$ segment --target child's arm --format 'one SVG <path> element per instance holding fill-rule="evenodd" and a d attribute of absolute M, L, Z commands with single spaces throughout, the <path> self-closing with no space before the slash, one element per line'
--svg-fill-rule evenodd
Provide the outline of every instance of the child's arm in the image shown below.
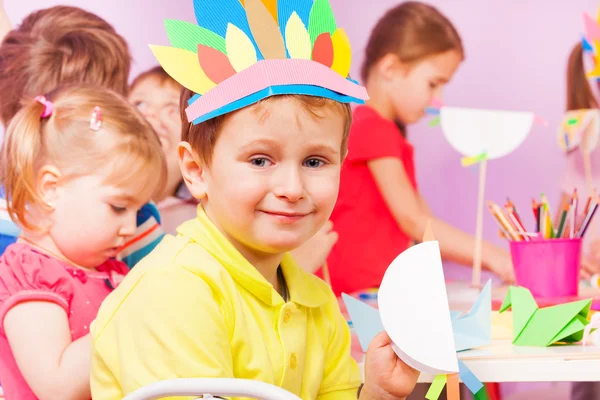
<path fill-rule="evenodd" d="M 89 381 L 90 367 L 90 334 L 72 342 L 68 319 L 65 310 L 55 303 L 38 301 L 33 301 L 18 304 L 8 311 L 4 319 L 4 329 L 12 352 L 16 360 L 18 367 L 31 389 L 40 400 L 53 400 L 58 399 L 71 400 L 86 400 L 91 397 Z"/>
<path fill-rule="evenodd" d="M 420 240 L 424 232 L 426 221 L 431 221 L 432 227 L 439 242 L 441 251 L 444 258 L 466 265 L 472 265 L 475 241 L 473 236 L 433 216 L 411 184 L 400 159 L 389 157 L 368 160 L 368 166 L 383 197 L 392 214 L 402 229 L 414 240 Z M 512 266 L 508 252 L 487 242 L 483 242 L 483 266 L 498 274 L 505 280 L 513 280 Z"/>

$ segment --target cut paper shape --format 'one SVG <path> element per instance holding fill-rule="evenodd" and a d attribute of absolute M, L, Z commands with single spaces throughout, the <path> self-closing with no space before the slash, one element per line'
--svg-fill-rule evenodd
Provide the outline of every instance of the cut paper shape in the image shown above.
<path fill-rule="evenodd" d="M 464 314 L 453 312 L 451 314 L 451 318 L 454 336 L 455 347 L 458 352 L 469 349 L 486 345 L 491 344 L 491 311 L 492 307 L 491 294 L 491 280 L 488 281 L 468 312 Z"/>
<path fill-rule="evenodd" d="M 271 12 L 265 6 L 261 0 L 245 0 L 245 7 L 249 25 L 255 41 L 261 53 L 265 59 L 286 59 L 287 55 L 283 38 L 278 25 Z"/>
<path fill-rule="evenodd" d="M 227 56 L 223 53 L 210 47 L 202 45 L 198 45 L 198 57 L 200 65 L 207 77 L 212 81 L 217 84 L 232 76 L 236 73 Z"/>
<path fill-rule="evenodd" d="M 338 29 L 328 0 L 247 0 L 242 3 L 238 0 L 193 0 L 194 10 L 198 27 L 192 28 L 191 24 L 180 21 L 169 21 L 165 23 L 173 47 L 161 50 L 161 46 L 151 46 L 164 70 L 183 86 L 195 92 L 186 110 L 189 122 L 198 123 L 232 110 L 250 105 L 271 95 L 292 94 L 305 94 L 361 104 L 368 98 L 366 90 L 348 76 L 352 53 L 348 39 L 343 29 Z M 204 48 L 211 48 L 226 55 L 236 74 L 224 80 L 224 76 L 230 76 L 230 70 L 221 55 Z M 198 50 L 198 45 L 205 46 L 200 50 L 215 57 L 192 57 Z M 307 81 L 297 76 L 299 61 L 310 62 L 300 67 L 302 77 L 311 76 Z M 319 63 L 326 67 L 330 73 L 320 70 Z M 254 68 L 253 73 L 241 74 L 250 68 Z M 276 60 L 286 61 L 278 64 L 268 63 Z M 231 88 L 231 81 L 236 86 L 232 95 Z M 314 46 L 312 41 L 323 35 Z"/>
<path fill-rule="evenodd" d="M 335 19 L 329 0 L 314 0 L 309 17 L 309 24 L 308 28 L 311 40 L 314 46 L 317 39 L 321 34 L 326 33 L 333 34 L 337 27 Z"/>
<path fill-rule="evenodd" d="M 583 18 L 585 34 L 586 39 L 591 42 L 595 40 L 600 40 L 600 28 L 597 21 L 596 21 L 587 13 L 583 13 Z"/>
<path fill-rule="evenodd" d="M 565 113 L 557 129 L 557 140 L 560 148 L 565 152 L 569 152 L 579 147 L 583 150 L 590 152 L 594 151 L 598 145 L 600 137 L 600 109 L 580 109 L 578 110 L 572 110 Z M 586 146 L 581 147 L 582 143 Z"/>
<path fill-rule="evenodd" d="M 489 159 L 496 159 L 504 156 L 515 150 L 528 136 L 534 122 L 535 114 L 531 112 L 526 112 L 491 110 L 450 107 L 443 106 L 440 111 L 442 130 L 447 140 L 453 148 L 465 156 L 476 156 L 486 151 Z"/>
<path fill-rule="evenodd" d="M 224 53 L 226 52 L 226 47 L 224 38 L 206 29 L 184 21 L 174 20 L 167 20 L 165 22 L 165 27 L 169 41 L 173 47 L 184 49 L 192 52 L 196 52 L 199 44 L 210 47 Z"/>
<path fill-rule="evenodd" d="M 589 52 L 594 53 L 594 49 L 590 43 L 583 37 L 582 40 L 582 48 L 584 52 Z"/>
<path fill-rule="evenodd" d="M 215 83 L 208 78 L 198 63 L 198 56 L 196 53 L 181 49 L 172 47 L 151 45 L 150 47 L 154 55 L 168 74 L 185 87 L 197 93 L 202 93 L 207 91 L 214 87 Z"/>
<path fill-rule="evenodd" d="M 230 24 L 228 27 L 225 39 L 226 43 L 227 54 L 232 65 L 237 72 L 240 72 L 257 63 L 257 52 L 251 40 L 244 32 L 234 25 Z"/>
<path fill-rule="evenodd" d="M 435 375 L 458 373 L 458 366 L 442 265 L 438 241 L 426 241 L 409 248 L 398 256 L 386 270 L 378 294 L 378 305 L 383 326 L 393 342 L 392 348 L 403 361 L 414 369 Z M 419 329 L 406 329 L 409 325 Z"/>
<path fill-rule="evenodd" d="M 220 90 L 207 92 L 186 109 L 188 119 L 197 123 L 203 115 L 246 97 L 248 93 L 255 93 L 270 87 L 288 85 L 300 85 L 315 86 L 354 98 L 356 103 L 368 98 L 365 88 L 357 85 L 346 79 L 339 79 L 340 77 L 335 71 L 311 60 L 291 59 L 285 60 L 264 60 L 240 72 L 218 85 Z M 321 93 L 321 97 L 331 97 Z"/>
<path fill-rule="evenodd" d="M 441 106 L 440 111 L 440 123 L 445 137 L 451 146 L 465 157 L 479 157 L 479 175 L 474 257 L 472 279 L 472 285 L 479 287 L 481 275 L 483 232 L 483 219 L 487 161 L 505 156 L 516 149 L 526 138 L 529 134 L 536 117 L 533 112 L 502 111 Z M 485 157 L 480 156 L 485 153 Z"/>
<path fill-rule="evenodd" d="M 343 77 L 349 76 L 351 62 L 351 49 L 349 40 L 345 31 L 343 28 L 338 28 L 331 37 L 333 54 L 333 63 L 332 61 L 331 69 L 335 71 Z"/>
<path fill-rule="evenodd" d="M 478 392 L 483 388 L 483 384 L 462 361 L 458 358 L 459 372 L 459 377 L 465 385 L 466 385 L 470 392 L 474 394 Z"/>
<path fill-rule="evenodd" d="M 429 400 L 437 400 L 441 394 L 444 387 L 446 385 L 447 379 L 446 375 L 437 375 L 434 379 L 426 394 L 425 398 Z"/>
<path fill-rule="evenodd" d="M 353 297 L 343 293 L 342 296 L 344 302 L 363 351 L 366 352 L 370 343 L 376 335 L 384 330 L 378 310 Z"/>
<path fill-rule="evenodd" d="M 587 317 L 593 300 L 583 300 L 539 309 L 529 290 L 523 287 L 510 287 L 507 295 L 499 312 L 512 308 L 513 320 L 513 344 L 521 346 L 531 346 L 546 347 L 558 342 L 566 342 L 570 343 L 582 340 L 585 326 L 589 324 Z"/>
<path fill-rule="evenodd" d="M 201 116 L 193 121 L 194 125 L 224 114 L 229 113 L 254 104 L 262 99 L 272 96 L 293 93 L 301 95 L 305 95 L 330 98 L 341 103 L 362 103 L 363 101 L 359 99 L 337 93 L 321 87 L 305 85 L 287 85 L 283 86 L 276 86 L 268 87 L 251 95 L 235 101 Z"/>
<path fill-rule="evenodd" d="M 460 400 L 460 395 L 459 382 L 458 375 L 456 374 L 451 374 L 447 376 L 447 400 Z"/>
<path fill-rule="evenodd" d="M 587 343 L 589 339 L 592 332 L 593 331 L 600 328 L 600 314 L 596 313 L 591 317 L 590 323 L 586 326 L 584 330 L 584 334 L 582 342 L 583 346 L 587 345 Z"/>
<path fill-rule="evenodd" d="M 485 160 L 487 160 L 487 152 L 484 152 L 480 154 L 475 156 L 461 158 L 461 165 L 464 167 L 469 167 L 476 164 L 480 163 Z"/>
<path fill-rule="evenodd" d="M 282 34 L 285 34 L 285 30 L 287 29 L 286 23 L 289 23 L 290 16 L 295 12 L 305 27 L 308 26 L 310 13 L 313 3 L 312 1 L 284 0 L 278 0 L 278 8 L 279 24 Z M 312 48 L 312 41 L 311 46 Z"/>
<path fill-rule="evenodd" d="M 254 47 L 258 48 L 255 43 L 246 17 L 246 11 L 239 0 L 193 0 L 194 9 L 196 20 L 199 26 L 213 32 L 222 37 L 226 37 L 230 25 L 234 25 L 246 35 L 250 40 Z M 257 58 L 259 60 L 263 59 L 262 55 L 258 51 Z"/>
<path fill-rule="evenodd" d="M 329 33 L 323 33 L 318 37 L 314 43 L 312 54 L 312 60 L 320 63 L 328 67 L 332 66 L 334 56 L 333 51 L 333 46 L 332 39 Z"/>
<path fill-rule="evenodd" d="M 312 46 L 308 32 L 306 28 L 297 13 L 293 12 L 285 28 L 285 43 L 289 54 L 291 58 L 302 59 L 311 59 Z"/>

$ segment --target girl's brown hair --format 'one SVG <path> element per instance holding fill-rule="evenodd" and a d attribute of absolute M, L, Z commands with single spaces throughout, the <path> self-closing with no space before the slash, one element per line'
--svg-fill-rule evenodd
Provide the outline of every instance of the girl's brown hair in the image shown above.
<path fill-rule="evenodd" d="M 404 63 L 412 63 L 429 56 L 442 53 L 451 50 L 456 50 L 464 57 L 464 51 L 460 36 L 450 21 L 434 7 L 419 2 L 407 1 L 387 11 L 383 17 L 379 20 L 372 31 L 366 47 L 365 59 L 361 71 L 361 79 L 366 82 L 373 67 L 381 59 L 388 54 L 395 54 Z"/>
<path fill-rule="evenodd" d="M 59 85 L 80 84 L 97 85 L 111 89 L 123 95 L 127 94 L 131 58 L 126 41 L 119 35 L 109 23 L 94 14 L 75 7 L 58 6 L 34 12 L 26 17 L 19 26 L 8 33 L 0 47 L 0 120 L 6 126 L 21 107 L 29 99 L 41 93 L 48 93 Z"/>
<path fill-rule="evenodd" d="M 9 214 L 16 223 L 28 229 L 40 228 L 26 219 L 26 210 L 31 207 L 44 206 L 36 187 L 38 169 L 46 165 L 52 165 L 59 169 L 64 180 L 108 170 L 107 183 L 118 186 L 133 184 L 140 188 L 151 187 L 158 191 L 166 178 L 166 167 L 163 153 L 159 139 L 150 125 L 137 110 L 118 94 L 107 89 L 85 86 L 58 88 L 45 97 L 53 103 L 54 110 L 49 117 L 41 118 L 45 105 L 33 99 L 17 113 L 9 125 L 0 158 L 0 182 L 5 188 Z M 91 129 L 90 123 L 93 110 L 97 105 L 100 109 L 101 127 L 96 131 Z"/>
<path fill-rule="evenodd" d="M 594 108 L 598 108 L 598 103 L 594 96 L 592 89 L 586 75 L 583 58 L 584 54 L 581 42 L 574 47 L 569 56 L 567 68 L 567 111 L 572 110 Z"/>

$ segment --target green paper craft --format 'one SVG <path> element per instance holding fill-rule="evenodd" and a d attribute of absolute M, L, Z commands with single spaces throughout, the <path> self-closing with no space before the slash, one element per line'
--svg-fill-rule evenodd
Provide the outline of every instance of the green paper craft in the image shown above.
<path fill-rule="evenodd" d="M 529 346 L 546 347 L 558 342 L 577 342 L 582 340 L 585 326 L 589 323 L 587 316 L 590 310 L 592 300 L 583 300 L 539 309 L 529 290 L 523 287 L 510 287 L 507 295 L 500 310 L 501 313 L 512 307 L 513 317 L 513 344 L 521 346 Z"/>
<path fill-rule="evenodd" d="M 434 379 L 426 394 L 425 398 L 429 400 L 437 400 L 439 397 L 445 385 L 446 385 L 447 377 L 446 375 L 437 375 Z"/>
<path fill-rule="evenodd" d="M 200 26 L 183 21 L 165 19 L 165 27 L 169 41 L 173 47 L 184 49 L 192 52 L 197 53 L 198 43 L 212 48 L 226 54 L 226 48 L 225 39 L 217 34 Z"/>
<path fill-rule="evenodd" d="M 429 127 L 434 127 L 439 125 L 440 123 L 440 117 L 438 116 L 430 120 L 429 125 Z"/>
<path fill-rule="evenodd" d="M 309 19 L 308 29 L 311 41 L 311 44 L 314 44 L 318 36 L 327 31 L 331 36 L 334 33 L 337 27 L 335 19 L 329 0 L 315 0 L 310 12 Z"/>

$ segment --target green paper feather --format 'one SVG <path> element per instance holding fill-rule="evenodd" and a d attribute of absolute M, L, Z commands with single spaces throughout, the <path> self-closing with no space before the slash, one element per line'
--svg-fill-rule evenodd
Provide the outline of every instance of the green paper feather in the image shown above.
<path fill-rule="evenodd" d="M 309 17 L 308 31 L 310 36 L 311 42 L 314 46 L 317 37 L 322 33 L 327 32 L 331 35 L 334 33 L 337 28 L 335 18 L 329 0 L 315 0 L 311 9 Z"/>
<path fill-rule="evenodd" d="M 166 19 L 165 22 L 166 31 L 170 42 L 173 47 L 184 49 L 192 52 L 197 53 L 198 43 L 212 48 L 226 54 L 226 48 L 225 39 L 217 34 L 200 26 L 183 21 Z"/>

